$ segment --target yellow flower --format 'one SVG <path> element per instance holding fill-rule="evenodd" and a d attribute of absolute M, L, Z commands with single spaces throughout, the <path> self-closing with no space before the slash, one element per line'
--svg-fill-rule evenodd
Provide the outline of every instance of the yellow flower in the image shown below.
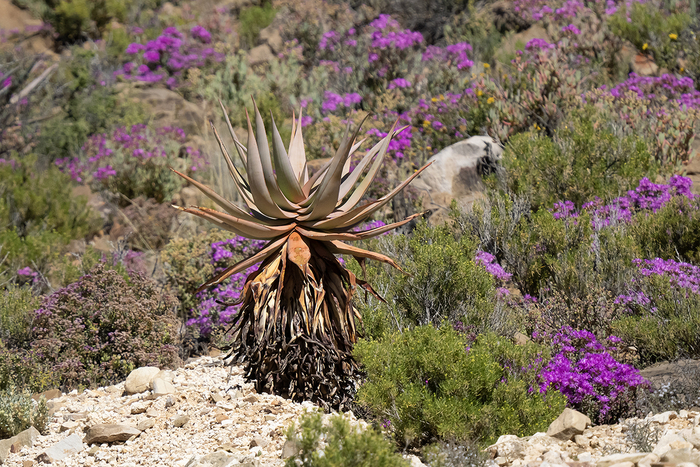
<path fill-rule="evenodd" d="M 677 34 L 671 33 L 670 35 L 669 33 L 669 38 L 672 40 L 677 40 L 678 36 Z"/>
<path fill-rule="evenodd" d="M 423 127 L 427 128 L 428 127 L 430 126 L 430 121 L 426 119 L 426 120 L 423 121 Z"/>
<path fill-rule="evenodd" d="M 490 64 L 486 63 L 483 63 L 483 67 L 486 69 L 490 68 Z"/>
<path fill-rule="evenodd" d="M 481 90 L 477 90 L 477 96 L 480 97 L 484 94 L 483 93 Z"/>
<path fill-rule="evenodd" d="M 442 101 L 444 100 L 444 95 L 442 94 L 439 95 L 439 100 Z"/>
<path fill-rule="evenodd" d="M 496 100 L 492 97 L 489 97 L 487 100 L 487 104 L 493 104 L 495 101 Z"/>
<path fill-rule="evenodd" d="M 680 67 L 680 73 L 683 73 L 685 71 L 684 67 Z"/>
<path fill-rule="evenodd" d="M 649 46 L 648 47 L 648 43 L 644 43 L 642 47 L 642 50 L 647 50 Z"/>
<path fill-rule="evenodd" d="M 438 99 L 436 97 L 432 97 L 431 100 L 431 102 L 436 103 L 434 102 L 438 102 Z"/>

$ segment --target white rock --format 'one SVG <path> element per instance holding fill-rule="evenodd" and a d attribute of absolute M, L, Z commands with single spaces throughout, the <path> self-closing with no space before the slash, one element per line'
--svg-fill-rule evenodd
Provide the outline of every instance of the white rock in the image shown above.
<path fill-rule="evenodd" d="M 125 392 L 128 394 L 135 394 L 144 392 L 147 390 L 151 389 L 151 381 L 155 375 L 159 373 L 160 369 L 156 367 L 143 367 L 133 370 L 127 377 L 125 384 Z"/>

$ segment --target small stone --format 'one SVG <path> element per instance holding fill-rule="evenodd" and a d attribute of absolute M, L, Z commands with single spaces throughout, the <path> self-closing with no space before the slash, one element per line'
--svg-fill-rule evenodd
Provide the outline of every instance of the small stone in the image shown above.
<path fill-rule="evenodd" d="M 678 413 L 674 411 L 669 411 L 659 414 L 655 415 L 651 417 L 650 421 L 662 424 L 667 424 L 671 420 L 678 418 Z"/>
<path fill-rule="evenodd" d="M 200 465 L 206 465 L 212 467 L 226 467 L 232 464 L 236 460 L 236 456 L 224 451 L 217 451 L 203 457 L 200 461 Z"/>
<path fill-rule="evenodd" d="M 155 375 L 159 373 L 160 369 L 156 367 L 141 367 L 132 371 L 128 376 L 125 383 L 125 392 L 128 394 L 135 394 L 143 392 L 151 388 L 151 381 Z"/>
<path fill-rule="evenodd" d="M 130 439 L 131 437 L 140 435 L 141 431 L 134 426 L 123 424 L 100 424 L 90 427 L 87 431 L 85 437 L 85 444 L 100 444 L 107 443 L 124 442 Z"/>
<path fill-rule="evenodd" d="M 67 421 L 60 426 L 59 432 L 63 432 L 67 431 L 71 433 L 80 427 L 80 423 L 73 421 Z"/>
<path fill-rule="evenodd" d="M 295 456 L 299 453 L 299 447 L 296 441 L 287 439 L 282 448 L 281 459 L 286 459 Z"/>
<path fill-rule="evenodd" d="M 224 398 L 223 397 L 220 393 L 216 392 L 218 393 L 212 393 L 211 396 L 212 401 L 215 403 L 222 401 L 223 401 Z"/>
<path fill-rule="evenodd" d="M 635 463 L 631 462 L 622 462 L 620 463 L 614 464 L 610 467 L 635 467 Z"/>
<path fill-rule="evenodd" d="M 171 396 L 167 396 L 167 397 L 164 404 L 166 408 L 169 408 L 175 405 L 175 399 Z"/>
<path fill-rule="evenodd" d="M 159 412 L 155 409 L 153 408 L 149 408 L 146 412 L 146 416 L 153 418 L 157 418 L 159 416 Z"/>
<path fill-rule="evenodd" d="M 171 394 L 175 394 L 176 390 L 173 384 L 160 378 L 156 378 L 152 380 L 153 396 L 158 397 Z"/>
<path fill-rule="evenodd" d="M 221 421 L 221 426 L 223 427 L 232 426 L 234 422 L 233 420 L 227 419 L 229 420 L 225 420 Z"/>
<path fill-rule="evenodd" d="M 574 442 L 581 447 L 585 449 L 589 447 L 590 443 L 589 439 L 582 435 L 575 435 L 574 438 Z"/>
<path fill-rule="evenodd" d="M 252 395 L 249 395 L 243 399 L 244 402 L 255 403 L 257 403 L 259 400 L 256 396 L 251 394 Z"/>
<path fill-rule="evenodd" d="M 32 467 L 34 465 L 34 461 L 30 460 L 24 460 L 22 464 L 22 467 Z"/>
<path fill-rule="evenodd" d="M 269 414 L 270 415 L 265 415 L 264 418 L 265 421 L 272 421 L 276 419 L 275 415 Z"/>
<path fill-rule="evenodd" d="M 589 452 L 583 452 L 577 456 L 579 462 L 591 462 L 593 458 L 591 453 Z"/>
<path fill-rule="evenodd" d="M 88 414 L 84 413 L 71 413 L 73 414 L 68 414 L 64 415 L 64 419 L 67 420 L 74 420 L 72 421 L 79 420 L 87 420 L 88 418 Z"/>
<path fill-rule="evenodd" d="M 174 417 L 172 421 L 173 426 L 178 428 L 183 426 L 190 420 L 189 416 L 181 414 Z"/>
<path fill-rule="evenodd" d="M 661 462 L 673 463 L 677 464 L 684 463 L 692 463 L 700 466 L 700 453 L 692 450 L 692 447 L 685 447 L 687 448 L 673 449 L 666 452 L 661 458 Z"/>
<path fill-rule="evenodd" d="M 217 414 L 215 418 L 216 422 L 221 422 L 225 420 L 228 420 L 229 418 L 227 415 L 223 414 Z"/>
<path fill-rule="evenodd" d="M 99 450 L 100 448 L 98 447 L 100 446 L 94 445 L 88 450 L 87 454 L 90 456 L 95 456 L 96 454 Z"/>
<path fill-rule="evenodd" d="M 44 397 L 46 401 L 49 401 L 53 399 L 59 398 L 63 395 L 61 391 L 58 389 L 52 389 L 42 392 L 43 393 L 34 394 L 32 397 L 33 400 L 37 401 L 42 397 Z"/>
<path fill-rule="evenodd" d="M 250 443 L 249 447 L 252 448 L 256 447 L 260 447 L 263 448 L 270 442 L 260 437 L 254 437 Z"/>
<path fill-rule="evenodd" d="M 610 467 L 617 464 L 625 463 L 629 462 L 633 464 L 642 459 L 646 457 L 649 453 L 621 453 L 619 454 L 615 454 L 603 457 L 597 461 L 596 467 Z"/>
<path fill-rule="evenodd" d="M 130 409 L 130 413 L 133 415 L 141 414 L 146 412 L 149 406 L 146 404 L 142 402 L 137 402 L 133 404 L 132 404 Z"/>
<path fill-rule="evenodd" d="M 589 417 L 575 410 L 566 407 L 562 413 L 549 427 L 547 431 L 547 435 L 565 441 L 571 440 L 575 435 L 579 435 L 583 433 L 587 426 L 591 426 L 591 421 Z"/>
<path fill-rule="evenodd" d="M 62 460 L 81 451 L 85 448 L 81 438 L 76 432 L 67 437 L 52 446 L 38 456 L 36 461 L 47 463 L 51 463 Z"/>
<path fill-rule="evenodd" d="M 137 424 L 137 429 L 141 431 L 144 431 L 151 428 L 155 425 L 155 421 L 152 417 L 147 419 L 143 420 Z"/>

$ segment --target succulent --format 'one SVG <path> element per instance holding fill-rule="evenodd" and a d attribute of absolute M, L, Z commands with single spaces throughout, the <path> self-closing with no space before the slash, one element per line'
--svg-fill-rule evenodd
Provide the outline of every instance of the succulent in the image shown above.
<path fill-rule="evenodd" d="M 385 205 L 428 166 L 422 167 L 383 198 L 359 204 L 381 166 L 391 138 L 402 130 L 394 125 L 386 136 L 363 156 L 354 170 L 350 171 L 350 158 L 365 140 L 355 142 L 361 123 L 351 136 L 349 124 L 334 157 L 313 175 L 309 176 L 302 134 L 301 110 L 297 119 L 293 114 L 291 139 L 287 150 L 273 119 L 271 147 L 259 109 L 255 104 L 255 131 L 247 111 L 248 143 L 245 148 L 235 134 L 223 104 L 221 105 L 234 146 L 245 171 L 241 171 L 233 162 L 229 151 L 212 124 L 213 130 L 235 186 L 246 207 L 240 207 L 225 199 L 206 186 L 179 172 L 174 171 L 197 187 L 225 212 L 202 207 L 175 207 L 208 220 L 220 228 L 248 238 L 268 240 L 267 245 L 256 254 L 235 264 L 203 284 L 200 290 L 219 283 L 228 277 L 260 262 L 260 266 L 247 277 L 241 297 L 242 306 L 238 317 L 231 330 L 233 344 L 228 356 L 231 362 L 246 363 L 248 379 L 254 381 L 257 389 L 297 400 L 311 400 L 329 408 L 345 408 L 352 400 L 359 369 L 351 354 L 361 317 L 351 301 L 357 285 L 376 296 L 371 286 L 343 267 L 334 255 L 341 254 L 353 255 L 362 266 L 367 258 L 400 267 L 389 257 L 349 245 L 344 242 L 371 238 L 407 223 L 420 213 L 396 223 L 361 232 L 351 231 Z"/>

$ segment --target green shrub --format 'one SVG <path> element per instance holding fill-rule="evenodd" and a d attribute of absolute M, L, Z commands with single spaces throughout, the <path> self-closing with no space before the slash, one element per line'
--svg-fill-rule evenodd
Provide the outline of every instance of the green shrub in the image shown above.
<path fill-rule="evenodd" d="M 40 298 L 34 295 L 31 288 L 27 286 L 20 287 L 14 286 L 10 286 L 5 290 L 0 292 L 0 340 L 6 342 L 11 346 L 20 346 L 28 342 L 31 332 L 32 316 L 32 312 L 38 308 L 40 303 Z"/>
<path fill-rule="evenodd" d="M 675 12 L 670 14 L 660 9 L 655 5 L 634 2 L 629 5 L 630 10 L 621 5 L 620 9 L 607 20 L 613 33 L 630 42 L 639 50 L 643 50 L 652 56 L 659 67 L 672 69 L 676 68 L 678 52 L 675 40 L 670 38 L 668 34 L 676 34 L 676 38 L 687 29 L 693 19 L 686 13 Z"/>
<path fill-rule="evenodd" d="M 696 264 L 700 263 L 700 199 L 689 200 L 685 197 L 679 196 L 673 198 L 664 206 L 652 215 L 641 213 L 634 217 L 634 221 L 630 226 L 630 234 L 639 245 L 641 257 L 648 258 L 678 259 Z"/>
<path fill-rule="evenodd" d="M 358 426 L 352 426 L 349 421 L 339 414 L 330 417 L 329 423 L 324 424 L 322 415 L 318 413 L 306 413 L 301 416 L 298 435 L 294 423 L 288 430 L 287 439 L 296 443 L 299 448 L 299 453 L 287 459 L 285 466 L 292 467 L 298 466 L 311 467 L 377 467 L 408 466 L 408 462 L 395 452 L 395 447 L 379 433 L 370 427 L 363 429 Z"/>
<path fill-rule="evenodd" d="M 457 216 L 458 223 L 464 231 L 478 239 L 480 249 L 495 255 L 505 270 L 513 274 L 512 279 L 522 293 L 538 297 L 542 289 L 549 288 L 566 292 L 569 301 L 573 297 L 585 299 L 592 287 L 601 287 L 615 294 L 622 293 L 633 274 L 632 260 L 639 257 L 639 249 L 624 223 L 598 229 L 592 225 L 590 213 L 583 211 L 577 218 L 557 219 L 549 210 L 541 209 L 531 214 L 527 212 L 528 203 L 519 198 L 492 194 L 490 200 L 476 205 L 473 212 Z"/>
<path fill-rule="evenodd" d="M 58 386 L 60 377 L 52 369 L 50 364 L 44 363 L 44 359 L 37 352 L 29 349 L 27 345 L 23 348 L 15 347 L 7 347 L 4 342 L 0 339 L 0 392 L 8 391 L 13 387 L 33 393 L 39 393 Z"/>
<path fill-rule="evenodd" d="M 189 311 L 197 306 L 197 301 L 195 294 L 196 290 L 214 274 L 214 266 L 211 262 L 210 252 L 212 243 L 222 241 L 230 238 L 230 234 L 218 229 L 214 229 L 209 232 L 183 238 L 172 239 L 160 253 L 160 258 L 163 265 L 163 270 L 169 287 L 179 300 L 181 316 L 188 316 Z"/>
<path fill-rule="evenodd" d="M 646 277 L 637 277 L 633 290 L 641 293 L 649 299 L 640 304 L 629 304 L 630 313 L 612 323 L 611 332 L 627 343 L 636 347 L 640 364 L 645 365 L 660 361 L 682 358 L 700 358 L 700 296 L 686 289 L 680 289 L 672 285 L 667 277 L 652 275 Z"/>
<path fill-rule="evenodd" d="M 372 297 L 360 304 L 360 310 L 365 318 L 369 336 L 379 336 L 383 330 L 395 327 L 432 324 L 438 326 L 445 320 L 455 323 L 459 321 L 466 325 L 474 325 L 484 329 L 495 307 L 495 286 L 493 277 L 475 262 L 475 245 L 469 236 L 456 237 L 448 226 L 431 227 L 423 220 L 410 235 L 385 235 L 368 247 L 375 251 L 379 251 L 395 260 L 406 273 L 395 271 L 382 264 L 368 264 L 366 269 L 368 282 L 388 301 L 382 305 Z M 358 277 L 363 277 L 361 269 L 355 262 L 351 266 Z"/>
<path fill-rule="evenodd" d="M 653 180 L 655 176 L 655 165 L 643 139 L 632 137 L 618 137 L 611 123 L 596 121 L 588 108 L 560 127 L 552 139 L 538 132 L 529 132 L 517 135 L 510 139 L 503 156 L 503 162 L 507 175 L 507 187 L 515 193 L 528 196 L 535 211 L 540 207 L 551 207 L 555 202 L 568 200 L 579 206 L 597 196 L 603 198 L 615 197 L 628 190 L 634 188 L 642 177 L 647 176 Z"/>
<path fill-rule="evenodd" d="M 503 432 L 522 436 L 545 430 L 565 407 L 565 397 L 556 392 L 549 391 L 543 396 L 536 391 L 528 393 L 536 384 L 536 369 L 531 365 L 542 350 L 536 343 L 521 347 L 493 335 L 482 335 L 469 347 L 465 338 L 447 325 L 439 330 L 431 326 L 422 326 L 400 334 L 392 334 L 379 341 L 361 341 L 356 345 L 355 354 L 367 370 L 367 379 L 358 392 L 358 402 L 367 407 L 375 417 L 391 427 L 399 444 L 416 445 L 440 439 L 451 439 L 461 441 L 477 440 L 481 443 L 491 443 Z"/>
<path fill-rule="evenodd" d="M 10 388 L 0 392 L 0 439 L 9 438 L 33 426 L 41 433 L 45 433 L 48 425 L 48 409 L 46 404 L 46 400 L 42 397 L 38 402 L 33 401 L 31 395 L 32 394 L 18 391 L 14 388 Z"/>
<path fill-rule="evenodd" d="M 0 274 L 8 275 L 11 280 L 18 270 L 28 267 L 48 278 L 50 274 L 51 265 L 61 261 L 61 256 L 70 240 L 84 238 L 94 234 L 102 224 L 99 215 L 88 206 L 86 198 L 73 196 L 69 177 L 63 174 L 54 166 L 42 171 L 32 157 L 28 157 L 20 163 L 11 164 L 0 164 L 0 210 L 0 256 L 5 260 L 0 262 Z"/>
<path fill-rule="evenodd" d="M 142 106 L 120 96 L 116 87 L 103 85 L 100 81 L 112 79 L 104 76 L 101 68 L 104 57 L 95 52 L 75 46 L 71 49 L 72 58 L 61 62 L 58 72 L 52 79 L 52 107 L 59 107 L 61 112 L 41 124 L 35 152 L 49 164 L 58 159 L 75 156 L 90 135 L 106 132 L 118 126 L 129 126 L 146 121 L 146 113 Z"/>
<path fill-rule="evenodd" d="M 179 346 L 178 323 L 175 313 L 178 303 L 174 297 L 160 291 L 154 282 L 140 273 L 130 272 L 126 278 L 116 271 L 108 269 L 101 263 L 76 282 L 48 296 L 35 314 L 31 347 L 42 363 L 49 365 L 58 377 L 63 388 L 112 384 L 123 379 L 135 368 L 143 366 L 171 367 L 179 362 Z"/>
<path fill-rule="evenodd" d="M 271 3 L 265 2 L 264 6 L 252 6 L 244 9 L 240 12 L 239 19 L 239 31 L 240 35 L 245 41 L 247 45 L 251 48 L 255 46 L 260 31 L 270 25 L 275 18 L 276 12 Z"/>

